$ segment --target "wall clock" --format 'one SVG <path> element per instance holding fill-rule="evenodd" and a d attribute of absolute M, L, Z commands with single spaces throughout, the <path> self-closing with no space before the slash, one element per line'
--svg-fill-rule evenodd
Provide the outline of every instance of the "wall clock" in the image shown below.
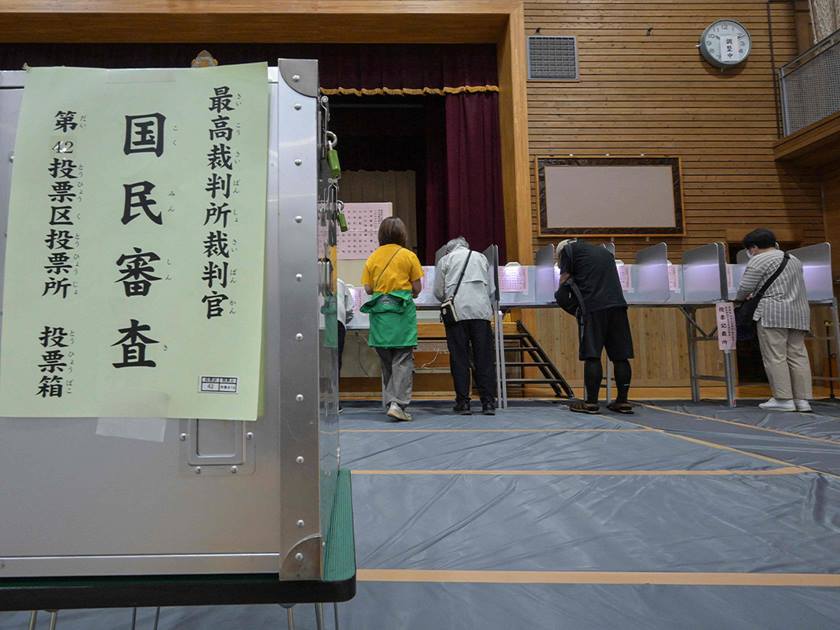
<path fill-rule="evenodd" d="M 698 46 L 703 57 L 712 65 L 721 69 L 732 68 L 746 61 L 751 51 L 751 37 L 745 26 L 736 20 L 728 19 L 721 19 L 708 26 L 703 33 Z"/>

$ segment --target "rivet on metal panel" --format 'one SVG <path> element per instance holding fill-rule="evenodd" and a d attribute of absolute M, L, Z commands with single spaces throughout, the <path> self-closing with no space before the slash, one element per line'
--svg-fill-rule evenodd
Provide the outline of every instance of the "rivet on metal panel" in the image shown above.
<path fill-rule="evenodd" d="M 304 520 L 300 519 L 302 520 L 298 520 L 296 524 L 298 528 L 303 528 L 305 524 Z"/>
<path fill-rule="evenodd" d="M 9 158 L 9 162 L 14 162 L 14 153 L 10 153 Z"/>
<path fill-rule="evenodd" d="M 196 466 L 194 470 L 195 474 L 200 474 L 201 472 L 201 468 L 200 466 Z"/>
<path fill-rule="evenodd" d="M 302 163 L 302 159 L 298 159 L 300 158 L 294 160 L 294 164 L 297 166 L 300 166 Z"/>
<path fill-rule="evenodd" d="M 292 76 L 292 81 L 296 82 L 300 81 L 301 78 L 300 75 L 296 74 Z"/>
<path fill-rule="evenodd" d="M 230 471 L 232 474 L 236 474 L 238 472 L 238 468 L 235 464 L 234 466 L 231 466 Z"/>
<path fill-rule="evenodd" d="M 302 274 L 299 273 L 295 275 L 295 278 L 298 282 L 302 281 Z"/>
<path fill-rule="evenodd" d="M 303 554 L 299 552 L 295 554 L 295 560 L 299 561 L 297 562 L 302 562 L 304 558 Z"/>
<path fill-rule="evenodd" d="M 301 394 L 297 394 L 295 398 L 297 402 L 303 402 L 304 398 L 305 397 Z"/>
<path fill-rule="evenodd" d="M 303 340 L 303 336 L 301 333 L 297 333 L 294 338 L 298 341 L 302 341 Z"/>
<path fill-rule="evenodd" d="M 180 441 L 186 441 L 187 437 L 188 437 L 186 433 L 181 433 L 179 436 Z"/>
<path fill-rule="evenodd" d="M 298 456 L 295 461 L 299 464 L 303 464 L 304 463 L 304 459 L 302 456 Z"/>
<path fill-rule="evenodd" d="M 300 223 L 303 221 L 303 217 L 299 215 L 294 217 L 294 219 L 296 223 Z"/>
<path fill-rule="evenodd" d="M 294 109 L 299 111 L 302 107 L 303 106 L 299 103 L 297 103 L 294 105 Z"/>
<path fill-rule="evenodd" d="M 251 440 L 253 439 L 254 435 L 254 433 L 252 432 L 247 432 L 246 435 L 246 439 Z"/>

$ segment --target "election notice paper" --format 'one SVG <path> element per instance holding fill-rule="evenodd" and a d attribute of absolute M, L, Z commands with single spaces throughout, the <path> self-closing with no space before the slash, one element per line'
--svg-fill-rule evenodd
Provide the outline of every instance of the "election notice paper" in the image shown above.
<path fill-rule="evenodd" d="M 187 418 L 256 420 L 259 408 L 266 208 L 268 93 L 265 63 L 224 67 L 150 70 L 112 70 L 69 68 L 37 68 L 28 70 L 17 132 L 4 269 L 2 336 L 0 340 L 0 415 L 10 417 L 84 417 Z"/>

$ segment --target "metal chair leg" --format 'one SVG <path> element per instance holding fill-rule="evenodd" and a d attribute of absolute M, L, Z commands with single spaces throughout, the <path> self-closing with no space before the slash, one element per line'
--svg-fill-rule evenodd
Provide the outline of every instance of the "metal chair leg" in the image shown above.
<path fill-rule="evenodd" d="M 287 626 L 288 630 L 295 630 L 295 623 L 294 616 L 293 605 L 281 605 L 286 608 L 287 614 Z"/>
<path fill-rule="evenodd" d="M 339 630 L 339 617 L 337 603 L 335 602 L 333 603 L 334 621 L 334 630 Z"/>
<path fill-rule="evenodd" d="M 35 630 L 37 625 L 38 610 L 32 610 L 31 613 L 29 625 L 29 630 Z"/>
<path fill-rule="evenodd" d="M 57 621 L 58 611 L 56 610 L 54 611 L 50 611 L 50 617 L 49 630 L 55 630 L 57 625 Z"/>
<path fill-rule="evenodd" d="M 161 608 L 159 605 L 156 609 L 156 611 L 154 621 L 153 630 L 158 630 L 160 616 Z"/>
<path fill-rule="evenodd" d="M 314 603 L 315 608 L 316 626 L 317 630 L 324 630 L 323 605 L 322 603 Z"/>

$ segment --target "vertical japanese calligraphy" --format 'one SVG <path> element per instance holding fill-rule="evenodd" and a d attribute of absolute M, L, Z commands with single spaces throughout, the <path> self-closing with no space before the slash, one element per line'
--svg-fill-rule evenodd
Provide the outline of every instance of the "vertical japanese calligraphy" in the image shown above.
<path fill-rule="evenodd" d="M 241 95 L 232 93 L 229 85 L 215 86 L 209 96 L 210 126 L 208 130 L 210 147 L 206 154 L 207 166 L 209 172 L 204 190 L 209 194 L 204 220 L 204 226 L 212 222 L 218 229 L 210 230 L 202 243 L 206 259 L 201 277 L 206 286 L 207 292 L 201 300 L 206 307 L 206 319 L 221 318 L 227 312 L 232 313 L 236 303 L 227 293 L 229 283 L 235 283 L 236 268 L 231 266 L 231 253 L 228 233 L 231 210 L 229 203 L 238 195 L 238 182 L 233 179 L 235 159 L 231 144 L 234 136 L 234 129 L 239 130 L 239 125 L 231 119 L 241 100 Z M 237 212 L 233 212 L 235 222 Z M 229 305 L 226 312 L 226 301 Z"/>
<path fill-rule="evenodd" d="M 266 64 L 239 66 L 168 70 L 115 70 L 40 68 L 28 72 L 17 137 L 9 216 L 0 361 L 0 415 L 26 417 L 174 417 L 255 420 L 259 401 L 267 165 L 268 99 Z M 207 387 L 205 383 L 236 383 L 235 387 Z"/>

